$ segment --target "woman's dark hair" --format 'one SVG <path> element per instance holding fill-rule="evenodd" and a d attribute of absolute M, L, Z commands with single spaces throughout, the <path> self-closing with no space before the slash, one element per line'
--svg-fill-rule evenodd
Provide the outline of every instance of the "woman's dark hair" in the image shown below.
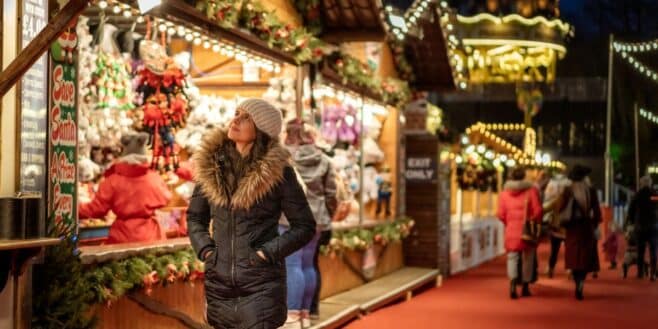
<path fill-rule="evenodd" d="M 514 168 L 511 174 L 512 181 L 513 180 L 524 180 L 526 176 L 526 171 L 524 167 L 517 167 L 515 168 Z"/>
<path fill-rule="evenodd" d="M 254 142 L 254 144 L 248 157 L 248 163 L 253 163 L 261 159 L 268 151 L 271 147 L 273 143 L 276 143 L 276 140 L 272 138 L 260 130 L 256 128 L 256 136 Z"/>

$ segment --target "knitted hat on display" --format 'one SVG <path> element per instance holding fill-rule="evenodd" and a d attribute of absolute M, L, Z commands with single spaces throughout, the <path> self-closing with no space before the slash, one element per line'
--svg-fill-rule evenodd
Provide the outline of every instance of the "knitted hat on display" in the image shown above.
<path fill-rule="evenodd" d="M 277 109 L 267 102 L 261 99 L 252 98 L 244 101 L 238 105 L 237 109 L 247 112 L 251 117 L 256 127 L 257 128 L 272 138 L 276 138 L 281 134 L 282 128 L 282 120 L 283 122 L 281 111 Z"/>

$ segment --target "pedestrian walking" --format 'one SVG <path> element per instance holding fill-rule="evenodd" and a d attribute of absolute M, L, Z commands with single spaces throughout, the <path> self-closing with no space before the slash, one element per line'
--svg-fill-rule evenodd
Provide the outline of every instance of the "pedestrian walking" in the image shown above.
<path fill-rule="evenodd" d="M 655 204 L 651 199 L 654 193 L 652 186 L 652 181 L 649 176 L 645 176 L 640 179 L 639 186 L 639 190 L 631 202 L 629 209 L 629 219 L 634 226 L 635 236 L 637 242 L 638 250 L 637 264 L 638 268 L 638 278 L 641 278 L 645 271 L 644 262 L 645 249 L 649 247 L 650 265 L 649 273 L 651 282 L 656 280 L 656 249 L 657 245 L 656 240 L 657 231 L 656 224 Z"/>
<path fill-rule="evenodd" d="M 554 270 L 557 263 L 559 252 L 566 236 L 566 230 L 560 225 L 559 210 L 558 208 L 560 199 L 563 193 L 565 188 L 571 184 L 571 183 L 563 173 L 557 173 L 552 177 L 547 186 L 544 195 L 543 209 L 544 211 L 544 220 L 547 224 L 549 229 L 550 251 L 549 262 L 547 272 L 548 277 L 552 278 L 554 274 Z"/>
<path fill-rule="evenodd" d="M 205 135 L 200 148 L 194 156 L 197 183 L 187 213 L 190 240 L 198 256 L 205 264 L 205 285 L 208 323 L 216 328 L 254 328 L 275 329 L 284 324 L 287 315 L 285 258 L 311 241 L 316 231 L 316 225 L 312 213 L 294 170 L 290 165 L 290 153 L 277 141 L 282 129 L 281 112 L 265 101 L 258 99 L 249 99 L 238 105 L 236 114 L 230 123 L 228 131 L 218 128 Z M 290 223 L 290 229 L 280 236 L 277 228 L 282 212 Z M 212 236 L 208 229 L 212 219 Z"/>
<path fill-rule="evenodd" d="M 538 191 L 530 182 L 525 181 L 525 169 L 520 167 L 513 170 L 509 181 L 505 183 L 504 188 L 499 197 L 498 217 L 505 225 L 505 245 L 508 261 L 507 266 L 508 276 L 510 280 L 510 298 L 517 299 L 516 284 L 522 282 L 522 297 L 532 296 L 528 286 L 532 279 L 534 265 L 535 245 L 528 243 L 522 239 L 525 221 L 540 223 L 542 211 Z M 518 271 L 519 262 L 523 262 L 520 276 Z"/>
<path fill-rule="evenodd" d="M 565 262 L 566 268 L 571 270 L 575 285 L 575 295 L 578 300 L 584 300 L 584 283 L 588 273 L 599 271 L 599 265 L 597 245 L 595 231 L 601 220 L 601 214 L 596 190 L 590 186 L 588 176 L 592 169 L 577 164 L 568 175 L 572 183 L 564 191 L 559 209 L 562 225 L 566 229 L 565 244 Z"/>

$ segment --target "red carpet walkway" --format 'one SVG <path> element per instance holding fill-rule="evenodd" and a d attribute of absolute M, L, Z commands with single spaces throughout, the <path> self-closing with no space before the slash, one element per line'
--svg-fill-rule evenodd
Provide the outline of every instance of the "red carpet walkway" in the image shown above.
<path fill-rule="evenodd" d="M 653 284 L 646 280 L 635 279 L 635 267 L 631 268 L 628 280 L 621 279 L 621 270 L 603 270 L 598 279 L 587 278 L 585 289 L 585 300 L 581 302 L 575 300 L 573 293 L 573 283 L 567 280 L 566 274 L 561 270 L 552 280 L 542 276 L 532 290 L 534 297 L 513 301 L 508 298 L 508 282 L 505 276 L 505 258 L 500 258 L 469 272 L 444 280 L 443 287 L 431 289 L 417 296 L 410 301 L 379 310 L 349 325 L 348 329 L 427 328 L 454 329 L 471 328 L 513 329 L 518 328 L 575 328 L 608 329 L 606 328 L 641 329 L 658 328 L 658 282 Z M 543 251 L 540 260 L 540 272 L 546 267 L 546 255 Z M 603 262 L 602 267 L 607 269 L 608 264 Z M 564 263 L 562 258 L 558 266 Z"/>

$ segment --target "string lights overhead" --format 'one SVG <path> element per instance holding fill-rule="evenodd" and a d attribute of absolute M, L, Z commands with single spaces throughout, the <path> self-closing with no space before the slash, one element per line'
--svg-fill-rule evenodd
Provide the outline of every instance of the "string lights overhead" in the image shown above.
<path fill-rule="evenodd" d="M 653 113 L 649 111 L 644 109 L 640 109 L 639 112 L 640 116 L 650 121 L 655 124 L 658 124 L 658 116 Z"/>
<path fill-rule="evenodd" d="M 658 82 L 658 72 L 655 70 L 645 65 L 632 54 L 639 53 L 646 53 L 656 51 L 658 51 L 658 40 L 654 40 L 652 41 L 637 43 L 632 43 L 614 42 L 613 45 L 614 50 L 621 55 L 624 60 L 635 69 L 635 71 L 656 82 Z"/>

